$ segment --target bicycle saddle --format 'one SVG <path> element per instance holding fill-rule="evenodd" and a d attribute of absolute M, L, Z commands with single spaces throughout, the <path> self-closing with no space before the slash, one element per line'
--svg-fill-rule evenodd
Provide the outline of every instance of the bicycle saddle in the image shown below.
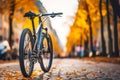
<path fill-rule="evenodd" d="M 30 11 L 28 12 L 26 12 L 24 16 L 25 17 L 32 17 L 37 15 L 33 12 L 31 11 Z"/>

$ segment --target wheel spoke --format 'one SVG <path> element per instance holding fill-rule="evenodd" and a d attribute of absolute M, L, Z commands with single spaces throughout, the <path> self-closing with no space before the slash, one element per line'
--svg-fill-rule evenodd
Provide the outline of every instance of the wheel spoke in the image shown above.
<path fill-rule="evenodd" d="M 32 47 L 31 43 L 32 44 L 30 40 L 30 38 L 29 34 L 26 34 L 24 45 L 25 55 L 28 56 L 24 59 L 26 59 L 25 64 L 25 68 L 28 75 L 30 71 L 30 69 L 32 64 L 31 63 L 31 58 L 30 60 L 31 57 Z M 27 54 L 26 55 L 26 53 L 27 53 Z"/>
<path fill-rule="evenodd" d="M 49 42 L 49 41 L 47 37 L 45 37 L 41 40 L 43 40 L 42 43 L 43 49 L 41 50 L 43 50 L 41 55 L 42 59 L 41 62 L 42 60 L 41 68 L 43 68 L 43 71 L 47 72 L 47 70 L 48 72 L 50 68 L 52 63 L 52 56 L 51 58 L 52 55 L 51 50 L 52 46 L 50 45 L 53 43 Z"/>
<path fill-rule="evenodd" d="M 19 51 L 20 55 L 20 59 L 19 57 L 20 62 L 20 66 L 23 76 L 27 77 L 31 75 L 33 70 L 33 66 L 34 66 L 32 59 L 31 61 L 32 47 L 33 42 L 32 38 L 32 34 L 30 30 L 28 29 L 24 29 L 21 36 L 20 43 L 20 51 L 19 49 L 20 53 Z"/>

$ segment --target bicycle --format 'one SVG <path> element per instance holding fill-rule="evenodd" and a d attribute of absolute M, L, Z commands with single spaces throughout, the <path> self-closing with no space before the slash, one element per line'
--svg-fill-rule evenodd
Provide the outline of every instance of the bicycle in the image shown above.
<path fill-rule="evenodd" d="M 30 77 L 32 74 L 34 68 L 34 64 L 37 62 L 39 62 L 40 65 L 42 70 L 44 71 L 42 72 L 48 72 L 50 69 L 52 64 L 53 56 L 53 47 L 51 38 L 48 32 L 48 31 L 47 27 L 43 27 L 43 23 L 50 17 L 54 18 L 54 17 L 62 15 L 62 13 L 58 13 L 42 14 L 35 14 L 34 12 L 30 11 L 26 13 L 25 13 L 24 17 L 26 17 L 30 18 L 30 19 L 32 23 L 32 28 L 33 32 L 31 31 L 29 30 L 31 29 L 26 28 L 23 30 L 20 38 L 19 53 L 19 58 L 20 68 L 23 76 L 26 77 Z M 37 17 L 39 18 L 39 24 L 37 30 L 35 30 L 34 22 L 34 18 Z M 43 21 L 42 19 L 43 15 L 45 17 Z M 49 61 L 48 62 L 48 63 L 45 62 Z"/>

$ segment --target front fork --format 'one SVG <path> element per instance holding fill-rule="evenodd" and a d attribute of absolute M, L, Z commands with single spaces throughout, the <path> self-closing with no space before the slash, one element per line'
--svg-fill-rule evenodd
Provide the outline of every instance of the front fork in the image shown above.
<path fill-rule="evenodd" d="M 42 26 L 39 31 L 38 38 L 37 49 L 38 53 L 41 53 L 43 48 L 42 40 L 44 36 L 44 34 L 47 35 L 48 34 L 48 30 L 47 27 L 43 28 Z"/>

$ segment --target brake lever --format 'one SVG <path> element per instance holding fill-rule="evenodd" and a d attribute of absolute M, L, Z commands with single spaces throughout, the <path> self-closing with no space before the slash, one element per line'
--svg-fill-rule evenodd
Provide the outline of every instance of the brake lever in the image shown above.
<path fill-rule="evenodd" d="M 63 17 L 60 15 L 58 15 L 58 17 Z"/>
<path fill-rule="evenodd" d="M 53 18 L 55 17 L 55 16 L 54 14 L 49 17 Z"/>
<path fill-rule="evenodd" d="M 51 13 L 53 14 L 49 17 L 53 18 L 57 15 L 54 14 L 54 12 Z"/>
<path fill-rule="evenodd" d="M 55 16 L 59 17 L 63 17 L 60 15 L 56 15 L 53 13 L 54 14 L 49 17 L 54 18 Z"/>

